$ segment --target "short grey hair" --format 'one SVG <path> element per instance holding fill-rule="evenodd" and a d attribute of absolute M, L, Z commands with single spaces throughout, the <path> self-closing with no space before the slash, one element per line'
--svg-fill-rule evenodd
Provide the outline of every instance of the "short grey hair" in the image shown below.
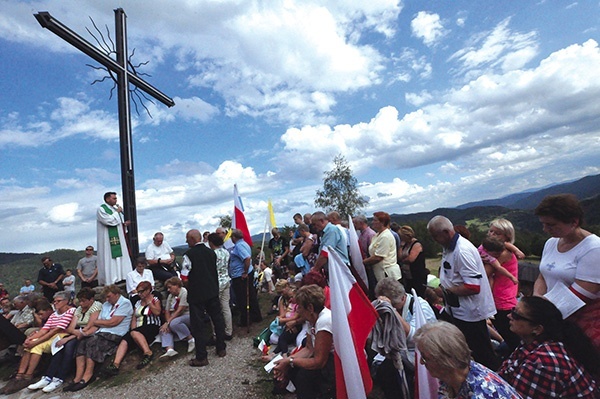
<path fill-rule="evenodd" d="M 237 239 L 243 239 L 243 232 L 239 229 L 233 229 L 231 235 L 233 237 Z"/>
<path fill-rule="evenodd" d="M 397 305 L 402 301 L 406 294 L 405 288 L 398 281 L 393 278 L 389 277 L 385 277 L 378 282 L 375 288 L 375 294 L 377 297 L 381 296 L 385 296 L 389 298 L 393 307 L 397 309 Z"/>
<path fill-rule="evenodd" d="M 58 298 L 64 300 L 70 300 L 70 293 L 69 293 L 66 291 L 58 291 L 60 292 L 56 292 L 53 296 L 53 299 L 57 299 Z"/>
<path fill-rule="evenodd" d="M 430 220 L 427 225 L 427 229 L 431 231 L 454 231 L 454 227 L 451 221 L 445 216 L 437 215 Z"/>
<path fill-rule="evenodd" d="M 358 215 L 354 217 L 353 216 L 353 221 L 361 223 L 363 223 L 368 224 L 367 219 L 365 215 Z"/>
<path fill-rule="evenodd" d="M 416 331 L 414 339 L 417 347 L 421 352 L 426 352 L 430 358 L 425 360 L 434 362 L 439 366 L 448 370 L 462 370 L 468 367 L 471 360 L 471 352 L 463 334 L 455 325 L 442 321 L 438 321 L 433 323 L 428 323 L 424 325 Z"/>
<path fill-rule="evenodd" d="M 18 295 L 13 299 L 13 303 L 18 301 L 23 303 L 28 304 L 30 303 L 30 299 L 28 295 Z M 8 297 L 6 298 L 10 300 Z"/>

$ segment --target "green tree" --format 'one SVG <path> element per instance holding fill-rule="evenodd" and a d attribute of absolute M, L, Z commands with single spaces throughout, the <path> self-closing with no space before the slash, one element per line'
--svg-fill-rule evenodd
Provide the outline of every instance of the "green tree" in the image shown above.
<path fill-rule="evenodd" d="M 222 227 L 229 229 L 232 225 L 232 219 L 230 215 L 224 215 L 219 217 L 219 226 Z"/>
<path fill-rule="evenodd" d="M 352 171 L 345 158 L 341 155 L 337 155 L 334 159 L 334 169 L 324 173 L 323 185 L 323 189 L 316 192 L 315 207 L 322 208 L 327 212 L 332 211 L 337 211 L 344 219 L 349 215 L 354 216 L 358 211 L 368 205 L 368 200 L 361 196 L 357 186 L 357 180 L 353 175 Z"/>

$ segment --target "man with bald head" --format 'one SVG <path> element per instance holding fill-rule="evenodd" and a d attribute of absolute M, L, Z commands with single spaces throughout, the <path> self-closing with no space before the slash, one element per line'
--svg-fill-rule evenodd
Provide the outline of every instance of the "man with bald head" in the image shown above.
<path fill-rule="evenodd" d="M 202 367 L 208 365 L 208 359 L 206 347 L 206 340 L 202 331 L 204 324 L 203 318 L 205 310 L 211 319 L 215 330 L 216 340 L 216 354 L 220 357 L 226 356 L 225 332 L 225 325 L 219 298 L 219 285 L 217 269 L 217 258 L 215 252 L 202 243 L 202 234 L 196 229 L 192 229 L 186 233 L 186 241 L 190 249 L 183 256 L 183 267 L 189 270 L 188 279 L 188 298 L 192 334 L 195 340 L 195 357 L 189 361 L 189 365 L 195 367 Z"/>

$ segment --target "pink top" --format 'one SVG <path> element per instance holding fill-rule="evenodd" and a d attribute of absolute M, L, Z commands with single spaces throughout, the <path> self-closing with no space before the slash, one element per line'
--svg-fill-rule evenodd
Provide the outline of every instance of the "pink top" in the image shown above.
<path fill-rule="evenodd" d="M 495 304 L 497 310 L 511 310 L 517 305 L 518 284 L 514 284 L 508 277 L 496 273 L 494 276 L 494 284 L 492 290 L 492 292 Z M 516 278 L 518 278 L 518 261 L 515 255 L 511 253 L 511 258 L 502 264 L 503 267 Z"/>
<path fill-rule="evenodd" d="M 43 324 L 42 330 L 49 330 L 53 328 L 59 328 L 64 330 L 68 327 L 73 317 L 74 313 L 76 309 L 72 307 L 61 314 L 58 314 L 56 311 L 52 314 L 50 316 L 44 325 Z"/>

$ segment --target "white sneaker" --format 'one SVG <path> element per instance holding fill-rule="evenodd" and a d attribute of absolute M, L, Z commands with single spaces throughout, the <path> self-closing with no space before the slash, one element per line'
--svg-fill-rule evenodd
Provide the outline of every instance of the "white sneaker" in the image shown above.
<path fill-rule="evenodd" d="M 53 381 L 49 377 L 43 376 L 37 383 L 29 385 L 27 388 L 30 390 L 37 390 L 45 387 L 51 383 Z"/>
<path fill-rule="evenodd" d="M 190 353 L 194 351 L 195 349 L 195 340 L 193 337 L 192 339 L 188 340 L 188 347 L 187 352 Z"/>
<path fill-rule="evenodd" d="M 159 357 L 159 360 L 165 360 L 167 359 L 175 356 L 178 355 L 178 352 L 171 348 L 169 349 L 168 349 L 166 353 Z"/>
<path fill-rule="evenodd" d="M 48 393 L 52 392 L 57 389 L 63 384 L 63 380 L 60 379 L 55 377 L 56 378 L 53 378 L 52 382 L 42 389 L 43 392 Z"/>

